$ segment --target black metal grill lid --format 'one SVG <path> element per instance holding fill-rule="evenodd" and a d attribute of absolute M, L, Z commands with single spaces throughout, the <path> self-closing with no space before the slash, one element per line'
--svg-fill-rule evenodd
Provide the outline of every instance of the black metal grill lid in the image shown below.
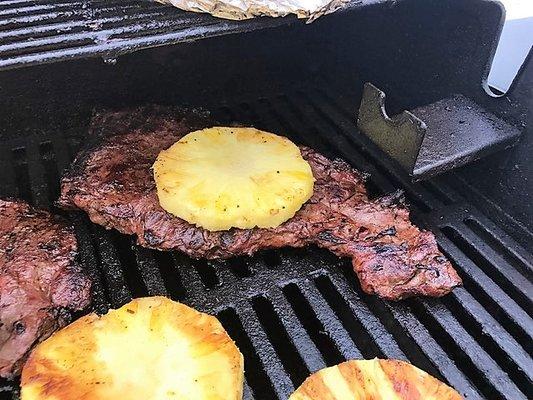
<path fill-rule="evenodd" d="M 82 261 L 95 281 L 94 309 L 103 313 L 108 307 L 118 307 L 136 296 L 164 295 L 218 316 L 245 356 L 245 399 L 285 399 L 312 372 L 348 359 L 381 357 L 407 360 L 453 386 L 467 399 L 533 399 L 533 381 L 532 256 L 505 232 L 468 202 L 464 194 L 472 189 L 453 173 L 415 185 L 405 173 L 395 170 L 362 135 L 352 135 L 356 127 L 349 109 L 338 103 L 338 95 L 310 89 L 221 107 L 219 111 L 221 123 L 239 120 L 271 131 L 288 133 L 294 141 L 311 146 L 328 155 L 342 156 L 358 169 L 371 173 L 369 187 L 375 195 L 401 188 L 405 189 L 415 223 L 434 231 L 440 248 L 454 264 L 465 284 L 442 299 L 419 298 L 397 303 L 386 302 L 362 292 L 349 263 L 319 249 L 287 249 L 217 262 L 191 259 L 179 253 L 153 251 L 136 246 L 131 238 L 92 224 L 80 213 L 68 213 L 78 235 Z M 83 126 L 73 126 L 72 119 L 65 128 L 12 139 L 0 143 L 0 195 L 14 195 L 45 207 L 58 197 L 60 171 L 67 166 L 83 138 Z M 16 385 L 5 383 L 0 398 L 16 399 Z M 302 137 L 299 132 L 311 132 Z"/>
<path fill-rule="evenodd" d="M 113 64 L 118 55 L 151 47 L 203 39 L 209 37 L 246 32 L 288 24 L 296 21 L 296 17 L 274 18 L 259 18 L 243 21 L 232 21 L 216 18 L 209 15 L 181 11 L 171 6 L 163 5 L 151 0 L 1 0 L 0 5 L 0 70 L 64 60 L 98 56 Z M 363 0 L 354 0 L 345 7 L 347 8 L 363 5 Z"/>

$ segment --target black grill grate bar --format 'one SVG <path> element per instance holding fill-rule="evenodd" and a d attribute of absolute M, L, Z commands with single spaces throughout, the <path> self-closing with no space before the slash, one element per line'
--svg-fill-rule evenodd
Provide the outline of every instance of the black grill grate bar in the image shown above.
<path fill-rule="evenodd" d="M 495 221 L 490 223 L 493 227 L 497 222 L 499 230 L 504 232 L 507 239 L 512 237 L 511 242 L 519 243 L 529 254 L 525 259 L 531 259 L 530 255 L 533 251 L 533 232 L 530 227 L 512 217 L 496 203 L 487 197 L 460 175 L 452 171 L 451 173 L 441 176 L 455 192 L 459 193 L 466 199 L 465 201 L 470 203 L 469 206 L 474 207 L 473 202 L 482 211 L 485 216 L 497 215 L 491 218 Z M 489 221 L 485 217 L 484 220 Z"/>
<path fill-rule="evenodd" d="M 88 26 L 98 24 L 98 18 L 102 16 L 122 15 L 127 22 L 131 17 L 136 18 L 135 13 L 127 14 L 132 11 L 143 13 L 154 12 L 160 15 L 164 15 L 165 10 L 155 3 L 146 3 L 146 6 L 141 8 L 133 4 L 123 4 L 119 6 L 108 3 L 101 7 L 94 9 L 89 9 L 81 7 L 71 6 L 64 10 L 51 11 L 47 11 L 27 14 L 23 13 L 14 12 L 15 16 L 9 17 L 0 20 L 0 27 L 5 27 L 7 26 L 16 28 L 21 27 L 28 27 L 32 25 L 43 23 L 66 22 L 69 20 L 77 20 L 78 18 L 87 22 Z M 9 13 L 9 10 L 4 12 Z"/>
<path fill-rule="evenodd" d="M 450 297 L 444 300 L 450 310 L 454 310 L 454 314 L 473 336 L 477 337 L 479 342 L 484 341 L 483 348 L 494 357 L 498 351 L 499 355 L 497 360 L 500 365 L 505 366 L 505 370 L 514 372 L 512 378 L 515 382 L 520 382 L 520 386 L 523 391 L 525 387 L 533 381 L 533 365 L 530 356 L 515 340 L 508 332 L 504 330 L 494 318 L 463 288 L 457 288 Z"/>
<path fill-rule="evenodd" d="M 263 98 L 259 100 L 259 104 L 263 105 L 264 109 L 264 113 L 268 113 L 273 121 L 278 122 L 281 129 L 281 134 L 290 135 L 297 135 L 297 139 L 301 140 L 303 136 L 301 131 L 297 127 L 299 126 L 292 123 L 290 117 L 288 118 L 286 114 L 286 110 L 280 107 L 279 101 L 275 101 L 269 97 L 267 98 Z M 315 142 L 315 145 L 318 146 L 318 143 Z M 310 140 L 317 140 L 315 138 Z"/>
<path fill-rule="evenodd" d="M 224 21 L 220 22 L 217 21 L 211 25 L 207 25 L 180 30 L 173 32 L 159 33 L 128 39 L 117 39 L 96 44 L 73 48 L 47 51 L 28 54 L 0 59 L 0 69 L 10 69 L 17 65 L 29 65 L 46 63 L 61 59 L 70 59 L 91 56 L 101 56 L 108 59 L 111 59 L 121 54 L 149 47 L 162 45 L 166 43 L 175 43 L 186 40 L 188 41 L 225 34 L 229 34 L 239 32 L 246 30 L 246 23 L 239 25 L 232 24 Z M 282 24 L 282 22 L 277 22 L 277 24 Z M 276 24 L 275 21 L 270 24 Z"/>
<path fill-rule="evenodd" d="M 299 125 L 293 123 L 285 114 L 284 110 L 280 110 L 268 98 L 263 98 L 256 102 L 243 103 L 239 106 L 254 126 L 264 129 L 268 131 L 277 132 L 292 138 L 296 143 L 310 146 L 314 148 L 323 150 L 324 145 L 318 145 L 314 137 L 320 135 L 311 135 L 307 132 L 294 128 Z"/>
<path fill-rule="evenodd" d="M 33 204 L 36 204 L 38 207 L 45 208 L 50 204 L 50 199 L 48 199 L 46 183 L 43 172 L 42 165 L 38 162 L 32 162 L 33 160 L 37 160 L 41 161 L 37 142 L 33 142 L 27 144 L 13 153 L 17 153 L 18 163 L 22 170 L 20 171 L 22 179 L 18 182 L 20 190 L 20 192 L 26 192 L 26 196 L 30 197 Z"/>
<path fill-rule="evenodd" d="M 402 351 L 410 362 L 435 377 L 441 380 L 445 380 L 439 370 L 421 350 L 413 339 L 403 331 L 404 330 L 388 309 L 383 300 L 369 296 L 362 295 L 362 301 L 369 306 L 369 307 L 379 319 L 380 322 L 386 327 L 387 331 L 394 339 Z M 355 288 L 355 290 L 359 292 L 361 288 Z M 353 286 L 358 286 L 354 284 Z"/>
<path fill-rule="evenodd" d="M 42 10 L 51 10 L 62 11 L 66 8 L 75 10 L 79 8 L 89 14 L 93 14 L 102 7 L 119 6 L 123 6 L 127 9 L 132 8 L 145 9 L 148 7 L 152 7 L 162 9 L 168 9 L 171 7 L 146 0 L 140 1 L 131 1 L 111 0 L 105 1 L 99 0 L 81 1 L 77 0 L 73 1 L 66 0 L 56 0 L 55 4 L 49 1 L 38 1 L 14 4 L 16 5 L 13 7 L 9 7 L 9 1 L 7 6 L 2 2 L 0 6 L 0 11 L 11 12 L 15 14 L 36 13 Z"/>
<path fill-rule="evenodd" d="M 281 319 L 274 306 L 265 295 L 260 295 L 252 298 L 251 303 L 261 325 L 274 349 L 284 368 L 288 374 L 293 385 L 297 387 L 310 373 L 295 346 L 295 345 L 284 328 Z"/>
<path fill-rule="evenodd" d="M 206 260 L 200 259 L 198 260 L 193 260 L 192 264 L 197 272 L 203 285 L 205 289 L 210 290 L 217 287 L 221 284 L 219 277 L 215 271 L 213 263 Z"/>
<path fill-rule="evenodd" d="M 226 285 L 233 286 L 237 284 L 238 278 L 235 272 L 233 272 L 233 267 L 225 260 L 223 261 L 211 262 L 214 271 L 217 276 L 220 285 Z"/>
<path fill-rule="evenodd" d="M 94 4 L 86 8 L 70 9 L 59 12 L 52 12 L 0 19 L 0 31 L 18 31 L 23 35 L 19 38 L 6 33 L 13 40 L 7 52 L 0 52 L 0 68 L 7 69 L 22 65 L 42 64 L 54 61 L 91 56 L 99 56 L 113 58 L 125 53 L 149 47 L 175 43 L 240 32 L 244 32 L 284 25 L 296 19 L 290 17 L 274 19 L 258 19 L 238 22 L 218 19 L 206 14 L 181 12 L 173 7 L 167 7 L 151 2 L 134 2 L 106 7 L 105 1 L 101 6 Z M 100 29 L 113 29 L 112 25 L 104 27 L 105 18 L 122 17 L 112 23 L 119 23 L 127 33 L 112 35 L 112 41 L 109 34 L 99 34 Z M 37 43 L 41 47 L 29 46 L 26 39 L 32 39 L 36 35 L 46 37 L 52 38 L 48 46 L 45 40 Z M 75 38 L 86 25 L 92 39 Z M 36 27 L 36 34 L 28 33 L 32 26 Z M 60 39 L 54 37 L 57 33 L 64 39 L 57 44 Z M 62 48 L 66 43 L 72 43 L 72 47 Z M 58 23 L 58 31 L 53 31 Z"/>
<path fill-rule="evenodd" d="M 332 151 L 331 145 L 329 142 L 329 138 L 326 139 L 323 135 L 320 135 L 317 129 L 313 124 L 309 124 L 307 119 L 303 115 L 302 110 L 291 100 L 285 94 L 276 96 L 273 106 L 281 115 L 285 115 L 285 119 L 291 124 L 293 130 L 297 132 L 299 126 L 303 126 L 306 134 L 305 136 L 310 147 L 318 149 L 330 158 L 336 156 Z"/>
<path fill-rule="evenodd" d="M 412 363 L 431 373 L 436 366 L 440 371 L 437 373 L 433 372 L 433 376 L 439 376 L 446 377 L 449 372 L 442 369 L 441 362 L 435 363 L 433 359 L 433 353 L 428 353 L 427 345 L 434 347 L 434 344 L 427 344 L 425 339 L 419 341 L 417 336 L 422 332 L 423 337 L 426 330 L 420 322 L 423 321 L 431 332 L 432 337 L 436 339 L 442 346 L 437 353 L 439 353 L 442 348 L 446 349 L 447 357 L 453 357 L 449 361 L 454 365 L 457 360 L 461 359 L 462 353 L 453 350 L 455 345 L 454 340 L 448 341 L 443 340 L 444 335 L 442 331 L 437 331 L 434 322 L 434 317 L 426 315 L 431 313 L 426 310 L 421 314 L 415 310 L 415 314 L 420 314 L 419 320 L 414 316 L 411 311 L 403 307 L 402 303 L 393 304 L 379 299 L 363 295 L 372 304 L 373 312 L 381 317 L 381 321 L 386 321 L 394 333 L 398 322 L 404 327 L 400 332 L 396 332 L 396 340 L 408 348 L 409 357 Z M 474 378 L 478 387 L 485 389 L 485 385 L 482 381 L 484 376 L 478 373 L 478 369 L 474 364 L 466 365 L 462 362 L 459 362 L 460 367 L 467 376 Z M 406 318 L 411 326 L 417 326 L 417 329 L 407 330 L 409 334 L 419 345 L 415 351 L 413 351 L 412 344 L 405 340 L 406 327 L 405 329 Z M 497 358 L 500 365 L 501 374 L 510 364 L 504 358 Z M 486 343 L 483 339 L 483 333 L 478 330 L 472 333 L 472 328 L 468 332 L 476 336 L 476 341 Z M 422 350 L 426 354 L 433 360 L 433 365 L 427 365 L 426 358 L 420 359 L 420 354 L 418 350 Z M 521 371 L 518 377 L 517 373 L 513 375 L 513 380 L 523 382 Z M 464 315 L 459 304 L 455 309 L 455 315 Z M 457 385 L 452 381 L 450 381 L 453 386 L 457 388 L 466 383 L 461 379 Z M 354 280 L 349 280 L 358 293 L 361 289 L 357 287 Z M 461 319 L 461 324 L 471 326 L 462 319 Z M 452 371 L 452 375 L 457 379 L 457 374 Z M 404 302 L 403 304 L 413 303 L 413 299 L 409 302 Z M 488 346 L 484 346 L 484 349 L 493 349 Z M 432 300 L 436 302 L 440 305 L 440 300 Z M 512 356 L 512 354 L 508 354 L 506 357 Z M 387 307 L 389 311 L 384 311 Z M 416 335 L 412 334 L 416 331 Z"/>
<path fill-rule="evenodd" d="M 106 288 L 108 288 L 107 296 L 110 301 L 113 308 L 117 308 L 131 300 L 132 294 L 126 282 L 122 266 L 115 247 L 112 243 L 108 232 L 103 231 L 102 228 L 91 227 L 94 246 L 99 257 L 99 268 L 104 278 Z"/>
<path fill-rule="evenodd" d="M 67 10 L 72 7 L 79 7 L 80 9 L 84 6 L 82 2 L 77 2 L 75 3 L 67 3 L 45 4 L 38 4 L 23 6 L 19 6 L 15 8 L 0 8 L 0 17 L 4 17 L 26 15 L 33 15 L 43 11 L 52 11 L 60 13 Z"/>
<path fill-rule="evenodd" d="M 232 308 L 226 308 L 217 314 L 217 317 L 224 327 L 230 336 L 235 341 L 245 360 L 245 384 L 243 398 L 248 400 L 253 398 L 253 393 L 260 394 L 263 398 L 274 399 L 276 396 L 272 384 L 264 370 L 260 359 L 251 341 L 234 309 Z"/>
<path fill-rule="evenodd" d="M 295 283 L 289 283 L 283 287 L 283 303 L 275 303 L 282 306 L 281 312 L 285 309 L 292 310 L 292 315 L 299 324 L 299 328 L 294 332 L 296 339 L 305 331 L 306 339 L 310 339 L 310 343 L 302 343 L 297 340 L 297 347 L 299 352 L 305 351 L 306 353 L 309 348 L 313 349 L 313 358 L 309 357 L 311 362 L 307 362 L 307 367 L 310 372 L 313 372 L 327 366 L 338 364 L 346 359 L 341 353 L 340 346 L 329 334 L 329 330 L 325 328 L 320 320 Z M 284 324 L 287 318 L 281 313 Z"/>
<path fill-rule="evenodd" d="M 387 307 L 392 317 L 400 324 L 405 334 L 412 338 L 419 348 L 438 369 L 445 380 L 468 399 L 482 399 L 481 395 L 478 390 L 464 373 L 435 339 L 435 338 L 419 320 L 405 305 L 400 303 L 396 304 L 386 302 L 382 303 Z"/>
<path fill-rule="evenodd" d="M 151 296 L 160 295 L 165 296 L 169 296 L 159 269 L 153 255 L 153 252 L 139 246 L 134 246 L 133 250 L 136 259 L 136 263 L 145 286 L 147 290 L 147 294 Z"/>
<path fill-rule="evenodd" d="M 39 148 L 41 164 L 44 170 L 44 175 L 45 175 L 48 197 L 52 201 L 58 198 L 59 194 L 59 181 L 60 177 L 59 173 L 57 169 L 57 163 L 55 159 L 55 154 L 52 143 L 47 140 L 39 143 Z"/>
<path fill-rule="evenodd" d="M 49 49 L 60 50 L 74 49 L 83 46 L 100 46 L 101 44 L 111 40 L 121 40 L 132 39 L 147 34 L 157 34 L 166 29 L 171 29 L 176 32 L 184 26 L 180 24 L 176 24 L 172 21 L 156 21 L 145 22 L 144 26 L 145 30 L 140 33 L 138 28 L 134 26 L 129 26 L 106 30 L 101 31 L 97 34 L 89 32 L 73 33 L 69 35 L 62 35 L 34 40 L 26 40 L 23 44 L 13 43 L 4 45 L 0 45 L 0 53 L 7 57 L 11 55 L 16 55 L 20 56 L 25 55 L 31 56 L 34 52 L 43 52 Z"/>
<path fill-rule="evenodd" d="M 236 305 L 235 310 L 244 329 L 248 334 L 251 342 L 257 353 L 262 365 L 262 368 L 269 378 L 270 382 L 275 383 L 274 390 L 279 399 L 287 399 L 294 390 L 294 387 L 289 377 L 279 359 L 270 341 L 262 327 L 250 303 L 245 303 L 242 305 Z"/>
<path fill-rule="evenodd" d="M 149 14 L 138 15 L 137 18 L 142 17 L 143 26 L 141 31 L 139 24 L 133 24 L 129 20 L 121 22 L 127 22 L 127 24 L 114 24 L 107 28 L 103 25 L 110 25 L 103 20 L 98 22 L 99 30 L 87 29 L 78 29 L 77 32 L 73 30 L 75 24 L 70 23 L 68 35 L 63 31 L 59 31 L 55 30 L 55 34 L 50 34 L 50 31 L 44 31 L 43 37 L 36 37 L 31 27 L 26 34 L 28 36 L 23 42 L 19 42 L 20 35 L 16 36 L 17 41 L 13 40 L 9 41 L 8 38 L 13 38 L 13 31 L 0 32 L 0 38 L 5 44 L 0 45 L 0 54 L 7 56 L 11 54 L 21 54 L 34 53 L 49 48 L 57 49 L 77 46 L 103 43 L 109 40 L 116 39 L 132 38 L 144 34 L 153 34 L 170 29 L 174 31 L 191 26 L 189 21 L 183 21 L 163 15 L 153 13 Z M 78 24 L 87 26 L 86 22 Z"/>
<path fill-rule="evenodd" d="M 437 176 L 433 180 L 429 181 L 424 181 L 420 182 L 421 187 L 422 186 L 436 198 L 440 200 L 443 204 L 448 205 L 460 202 L 465 200 L 461 196 L 450 188 L 441 178 L 442 177 Z"/>
<path fill-rule="evenodd" d="M 187 291 L 189 295 L 185 297 L 187 302 L 192 302 L 199 307 L 205 307 L 205 303 L 210 299 L 234 299 L 236 291 L 242 297 L 251 297 L 259 295 L 263 293 L 269 288 L 277 286 L 282 282 L 287 282 L 296 280 L 308 274 L 314 273 L 322 268 L 316 265 L 312 259 L 305 256 L 305 264 L 302 260 L 302 253 L 298 252 L 299 256 L 294 262 L 299 268 L 272 267 L 268 265 L 261 260 L 261 255 L 258 255 L 252 259 L 255 265 L 254 269 L 265 272 L 259 276 L 253 275 L 240 278 L 235 282 L 235 286 L 225 284 L 207 288 L 203 285 L 199 272 L 186 256 L 181 256 L 178 265 L 183 282 L 187 282 Z M 223 307 L 223 304 L 217 304 L 215 300 L 212 307 L 216 309 Z M 289 252 L 283 252 L 282 259 L 290 259 Z M 208 293 L 208 298 L 196 295 L 196 293 Z M 177 252 L 175 256 L 180 256 Z"/>
<path fill-rule="evenodd" d="M 271 107 L 268 99 L 264 98 L 260 98 L 257 102 L 249 104 L 255 112 L 255 115 L 258 116 L 260 122 L 266 125 L 268 129 L 274 132 L 281 132 L 282 135 L 284 131 L 286 136 L 289 134 L 276 114 Z"/>
<path fill-rule="evenodd" d="M 36 39 L 40 38 L 53 37 L 60 34 L 67 35 L 82 32 L 88 32 L 92 33 L 94 37 L 102 37 L 99 33 L 99 29 L 105 29 L 118 28 L 129 26 L 135 26 L 139 31 L 142 27 L 142 23 L 161 20 L 168 20 L 169 16 L 156 10 L 150 12 L 149 10 L 143 10 L 143 12 L 135 13 L 126 17 L 122 12 L 115 15 L 106 12 L 105 16 L 99 17 L 92 20 L 87 18 L 77 19 L 67 18 L 69 19 L 62 18 L 52 19 L 44 23 L 36 25 L 33 19 L 21 26 L 11 27 L 7 30 L 0 30 L 0 38 L 5 42 L 10 39 L 13 42 L 21 42 L 22 40 L 31 38 Z M 185 19 L 173 18 L 172 21 L 177 25 L 191 23 Z"/>
<path fill-rule="evenodd" d="M 318 134 L 317 130 L 308 126 L 296 108 L 292 105 L 292 101 L 289 101 L 286 96 L 280 95 L 271 101 L 266 98 L 263 102 L 268 109 L 270 113 L 283 127 L 283 131 L 287 133 L 289 137 L 294 137 L 300 143 L 304 143 L 308 146 L 317 150 L 329 158 L 333 158 L 335 155 L 332 151 L 331 145 L 327 145 L 322 135 Z"/>
<path fill-rule="evenodd" d="M 473 262 L 469 259 L 453 244 L 443 237 L 439 235 L 438 241 L 441 249 L 446 256 L 451 260 L 459 271 L 465 282 L 465 286 L 473 296 L 487 308 L 491 309 L 500 310 L 505 314 L 506 320 L 511 321 L 514 326 L 514 330 L 522 332 L 531 339 L 533 331 L 533 321 L 522 308 L 521 308 L 489 277 Z M 507 329 L 512 328 L 506 323 L 501 324 Z M 511 332 L 518 341 L 522 335 L 517 336 Z M 487 299 L 489 303 L 482 301 Z M 480 297 L 481 294 L 485 296 Z"/>
<path fill-rule="evenodd" d="M 26 157 L 30 160 L 38 160 L 41 162 L 28 162 L 28 173 L 31 184 L 32 196 L 34 203 L 39 207 L 46 208 L 55 199 L 50 199 L 49 196 L 48 184 L 45 178 L 43 160 L 39 148 L 39 141 L 29 141 L 26 146 Z"/>
<path fill-rule="evenodd" d="M 54 157 L 56 164 L 56 168 L 60 177 L 63 172 L 69 165 L 71 161 L 72 157 L 66 140 L 59 135 L 56 134 L 51 137 L 52 148 L 54 153 Z M 59 178 L 55 185 L 60 186 Z M 53 199 L 54 201 L 57 199 Z"/>
<path fill-rule="evenodd" d="M 227 260 L 227 264 L 229 269 L 235 277 L 242 278 L 248 277 L 254 275 L 256 271 L 254 267 L 250 261 L 248 257 L 242 256 L 238 256 L 240 257 L 231 258 Z"/>
<path fill-rule="evenodd" d="M 251 389 L 247 381 L 246 376 L 245 376 L 243 384 L 243 400 L 253 400 L 252 390 Z"/>
<path fill-rule="evenodd" d="M 299 101 L 295 103 L 291 102 L 295 110 L 301 113 L 301 118 L 305 121 L 309 121 L 310 129 L 319 136 L 324 136 L 317 131 L 317 127 L 323 132 L 328 132 L 327 141 L 331 147 L 332 142 L 343 158 L 352 162 L 355 167 L 370 174 L 370 181 L 377 187 L 379 187 L 379 194 L 390 193 L 397 190 L 397 186 L 392 183 L 389 178 L 382 173 L 371 163 L 367 160 L 365 156 L 361 153 L 359 148 L 355 147 L 344 135 L 340 134 L 339 130 L 331 129 L 330 125 L 314 112 L 314 107 L 309 103 L 308 98 L 303 92 L 299 91 L 295 93 L 296 97 Z"/>
<path fill-rule="evenodd" d="M 251 123 L 253 127 L 260 128 L 265 128 L 265 122 L 260 115 L 256 112 L 254 108 L 251 108 L 250 103 L 242 103 L 238 105 L 238 108 L 234 107 L 240 111 L 240 115 L 244 118 L 243 119 Z M 225 114 L 229 119 L 229 122 L 238 121 L 236 116 L 233 111 L 228 111 L 227 107 L 223 107 Z"/>
<path fill-rule="evenodd" d="M 466 218 L 464 222 L 485 244 L 491 247 L 493 251 L 501 256 L 511 265 L 525 276 L 530 282 L 533 281 L 533 263 L 530 254 L 520 246 L 504 232 L 496 226 L 489 220 L 481 215 L 477 215 Z"/>
<path fill-rule="evenodd" d="M 190 294 L 198 293 L 202 293 L 204 291 L 200 276 L 198 272 L 192 263 L 192 260 L 180 253 L 176 252 L 172 252 L 172 257 L 181 277 L 183 282 L 186 282 L 185 294 L 184 298 L 188 300 L 192 297 Z"/>
<path fill-rule="evenodd" d="M 142 297 L 147 295 L 147 290 L 134 252 L 135 241 L 132 236 L 123 235 L 112 229 L 111 231 L 107 232 L 119 260 L 124 278 L 133 298 Z"/>
<path fill-rule="evenodd" d="M 30 0 L 5 0 L 0 3 L 0 7 L 19 6 L 25 4 L 34 4 L 34 2 Z M 46 0 L 36 0 L 35 3 L 38 4 L 36 3 L 46 2 Z"/>
<path fill-rule="evenodd" d="M 444 235 L 448 238 L 488 276 L 489 276 L 518 304 L 527 312 L 527 310 L 533 310 L 533 301 L 529 297 L 533 292 L 533 285 L 518 271 L 511 265 L 506 262 L 500 255 L 478 239 L 473 232 L 464 226 L 458 224 L 451 227 L 447 226 L 442 228 Z"/>
<path fill-rule="evenodd" d="M 51 3 L 50 0 L 3 0 L 0 4 L 0 9 L 8 9 L 12 8 L 17 9 L 25 7 L 45 5 L 45 6 L 56 7 L 62 5 L 77 5 L 81 7 L 87 8 L 91 4 L 95 5 L 104 2 L 101 0 L 91 0 L 87 1 L 73 0 L 61 0 L 61 2 L 55 3 Z M 122 2 L 125 4 L 133 2 L 130 0 L 126 0 Z M 111 3 L 117 3 L 117 0 L 110 0 Z"/>
<path fill-rule="evenodd" d="M 475 366 L 475 370 L 481 372 L 483 383 L 480 382 L 478 386 L 490 398 L 497 396 L 503 397 L 508 396 L 513 399 L 527 399 L 526 397 L 512 381 L 509 377 L 489 355 L 471 336 L 444 305 L 431 300 L 413 300 L 414 308 L 420 314 L 421 309 L 423 317 L 428 320 L 427 325 L 432 327 L 437 338 L 449 337 L 450 341 L 444 339 L 448 352 L 453 351 L 452 346 L 458 348 L 457 353 L 462 358 L 466 356 L 470 363 Z"/>
<path fill-rule="evenodd" d="M 26 151 L 25 147 L 17 147 L 12 150 L 11 154 L 11 158 L 13 161 L 14 169 L 14 173 L 17 186 L 17 193 L 19 197 L 27 201 L 32 202 L 32 192 L 30 186 L 30 180 L 28 174 L 28 169 L 26 155 Z"/>
<path fill-rule="evenodd" d="M 2 178 L 2 195 L 6 197 L 13 197 L 17 195 L 18 191 L 16 182 L 15 177 L 14 164 L 15 164 L 12 158 L 12 151 L 10 147 L 6 146 L 0 146 L 0 171 L 3 171 Z"/>
<path fill-rule="evenodd" d="M 387 330 L 377 317 L 359 297 L 346 280 L 342 274 L 332 274 L 329 278 L 319 278 L 317 282 L 322 293 L 326 298 L 336 294 L 343 308 L 347 309 L 346 317 L 354 320 L 356 326 L 361 326 L 370 340 L 370 346 L 366 345 L 360 347 L 376 347 L 374 356 L 382 355 L 387 358 L 400 359 L 406 360 L 407 358 L 392 335 Z M 352 275 L 351 280 L 355 282 L 356 278 Z M 318 281 L 321 279 L 323 282 Z"/>
<path fill-rule="evenodd" d="M 15 42 L 22 39 L 50 37 L 59 34 L 84 31 L 89 26 L 86 20 L 70 20 L 66 22 L 49 23 L 37 26 L 25 26 L 25 27 L 0 31 L 0 41 L 4 43 Z M 118 16 L 116 17 L 102 18 L 98 21 L 102 26 L 124 21 L 123 16 Z M 152 13 L 136 15 L 139 19 L 143 19 L 153 15 Z"/>
<path fill-rule="evenodd" d="M 0 30 L 6 30 L 15 28 L 20 25 L 25 26 L 31 26 L 35 24 L 54 22 L 55 21 L 60 22 L 66 21 L 77 16 L 75 12 L 65 12 L 60 14 L 54 13 L 45 13 L 38 15 L 16 17 L 3 20 L 0 20 Z"/>
<path fill-rule="evenodd" d="M 166 290 L 171 299 L 182 302 L 186 295 L 185 287 L 181 275 L 179 266 L 176 265 L 175 261 L 170 252 L 164 252 L 154 251 L 152 256 L 154 256 L 161 275 L 163 279 Z"/>
<path fill-rule="evenodd" d="M 102 276 L 102 270 L 99 261 L 96 257 L 96 250 L 94 246 L 92 235 L 84 217 L 80 213 L 70 212 L 68 217 L 74 226 L 78 242 L 78 251 L 81 263 L 88 272 L 92 281 L 92 308 L 99 313 L 104 313 L 109 307 L 105 287 Z"/>
<path fill-rule="evenodd" d="M 342 355 L 346 359 L 359 359 L 363 358 L 363 349 L 358 348 L 339 319 L 314 285 L 313 282 L 306 279 L 296 283 L 299 290 L 305 298 L 306 301 L 310 306 L 322 325 L 324 326 L 328 334 L 337 344 Z"/>
<path fill-rule="evenodd" d="M 278 288 L 274 288 L 267 293 L 268 300 L 273 304 L 287 333 L 295 348 L 305 364 L 308 371 L 313 372 L 325 367 L 325 362 L 317 347 L 310 337 L 308 331 L 304 327 L 297 317 L 291 305 L 287 300 L 286 295 Z"/>

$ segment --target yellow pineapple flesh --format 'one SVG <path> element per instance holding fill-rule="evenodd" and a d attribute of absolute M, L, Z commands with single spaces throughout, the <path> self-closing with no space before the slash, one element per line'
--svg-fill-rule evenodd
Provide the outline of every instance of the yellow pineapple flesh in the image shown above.
<path fill-rule="evenodd" d="M 212 231 L 227 230 L 233 227 L 246 229 L 256 227 L 268 228 L 277 226 L 291 218 L 312 195 L 314 180 L 310 166 L 302 157 L 299 148 L 287 138 L 252 128 L 214 127 L 189 133 L 169 148 L 160 153 L 153 167 L 158 196 L 160 204 L 166 211 L 188 222 Z"/>
<path fill-rule="evenodd" d="M 425 372 L 406 362 L 395 360 L 374 360 L 352 360 L 319 371 L 308 377 L 300 387 L 290 396 L 289 400 L 416 400 L 420 399 L 429 400 L 458 400 L 463 399 L 456 391 Z"/>
<path fill-rule="evenodd" d="M 100 317 L 93 313 L 81 318 L 53 335 L 37 346 L 24 366 L 21 379 L 21 400 L 105 400 L 110 399 L 133 400 L 143 399 L 158 400 L 177 399 L 200 400 L 241 400 L 243 388 L 243 357 L 218 320 L 213 317 L 163 297 L 150 297 L 137 299 Z"/>

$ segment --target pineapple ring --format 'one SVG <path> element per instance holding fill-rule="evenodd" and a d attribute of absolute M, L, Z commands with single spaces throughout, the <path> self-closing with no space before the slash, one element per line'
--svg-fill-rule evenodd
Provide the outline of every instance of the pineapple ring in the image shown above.
<path fill-rule="evenodd" d="M 24 366 L 21 379 L 21 400 L 58 400 L 149 399 L 153 400 L 174 399 L 214 399 L 241 400 L 243 390 L 243 357 L 218 320 L 214 317 L 163 297 L 138 298 L 129 303 L 100 317 L 93 313 L 81 318 L 53 335 L 37 346 Z"/>
<path fill-rule="evenodd" d="M 314 180 L 311 168 L 301 155 L 299 148 L 287 138 L 252 128 L 215 127 L 189 133 L 168 149 L 160 152 L 153 168 L 159 202 L 164 210 L 188 222 L 212 231 L 227 230 L 233 227 L 247 229 L 256 227 L 269 228 L 278 226 L 292 217 L 312 195 Z"/>
<path fill-rule="evenodd" d="M 302 385 L 290 396 L 289 400 L 321 400 L 325 399 L 348 400 L 364 400 L 368 399 L 377 400 L 403 400 L 414 399 L 437 400 L 458 400 L 463 399 L 456 391 L 425 372 L 406 362 L 395 360 L 374 360 L 351 360 L 316 372 L 306 379 Z"/>

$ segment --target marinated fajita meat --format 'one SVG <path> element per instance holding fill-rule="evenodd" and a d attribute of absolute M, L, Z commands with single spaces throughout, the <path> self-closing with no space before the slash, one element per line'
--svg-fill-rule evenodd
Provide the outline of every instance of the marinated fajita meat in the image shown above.
<path fill-rule="evenodd" d="M 0 200 L 0 376 L 10 378 L 19 374 L 23 363 L 33 347 L 69 322 L 71 311 L 84 309 L 90 302 L 90 281 L 81 271 L 75 261 L 77 244 L 73 229 L 60 219 L 44 211 L 37 210 L 20 200 Z"/>
<path fill-rule="evenodd" d="M 97 114 L 93 120 L 90 131 L 94 143 L 81 152 L 62 181 L 59 204 L 66 208 L 78 208 L 87 212 L 93 222 L 126 234 L 136 234 L 139 245 L 162 250 L 179 250 L 195 258 L 227 258 L 243 254 L 250 255 L 261 249 L 287 247 L 300 247 L 312 244 L 328 249 L 337 255 L 351 258 L 364 291 L 387 299 L 396 300 L 415 295 L 440 296 L 448 293 L 461 282 L 456 272 L 438 249 L 433 235 L 412 225 L 401 195 L 397 194 L 370 201 L 366 194 L 363 175 L 341 160 L 329 160 L 310 148 L 301 147 L 302 156 L 309 162 L 316 180 L 312 198 L 289 220 L 278 227 L 270 229 L 234 229 L 227 231 L 211 232 L 193 225 L 164 211 L 158 203 L 151 167 L 160 151 L 167 148 L 188 132 L 213 125 L 208 117 L 198 112 L 151 106 L 132 110 Z"/>

